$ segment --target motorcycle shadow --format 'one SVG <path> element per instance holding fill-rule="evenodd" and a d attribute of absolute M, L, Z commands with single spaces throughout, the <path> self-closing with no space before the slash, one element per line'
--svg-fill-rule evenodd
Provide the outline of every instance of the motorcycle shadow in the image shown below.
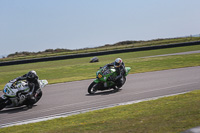
<path fill-rule="evenodd" d="M 0 111 L 0 114 L 12 114 L 20 112 L 29 110 L 30 109 L 32 108 L 28 108 L 27 106 L 21 106 L 21 107 L 7 108 Z M 33 105 L 32 109 L 33 108 L 34 106 L 38 106 L 37 105 Z"/>
<path fill-rule="evenodd" d="M 109 95 L 114 94 L 121 91 L 123 89 L 119 89 L 117 90 L 110 90 L 104 91 L 106 90 L 102 91 L 99 91 L 94 94 L 86 94 L 86 96 L 90 96 L 101 95 Z"/>

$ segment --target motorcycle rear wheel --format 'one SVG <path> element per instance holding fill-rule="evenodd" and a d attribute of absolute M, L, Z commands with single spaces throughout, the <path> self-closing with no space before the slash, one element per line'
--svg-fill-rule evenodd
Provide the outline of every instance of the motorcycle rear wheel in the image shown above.
<path fill-rule="evenodd" d="M 93 82 L 92 82 L 88 88 L 88 93 L 91 94 L 95 94 L 96 90 L 97 91 L 94 87 L 95 87 L 97 83 Z"/>
<path fill-rule="evenodd" d="M 42 92 L 41 90 L 40 92 L 37 96 L 36 98 L 36 102 L 34 104 L 38 102 L 41 98 L 43 93 Z"/>
<path fill-rule="evenodd" d="M 43 93 L 42 92 L 41 90 L 40 92 L 37 96 L 36 98 L 35 96 L 35 100 L 33 99 L 29 99 L 27 100 L 25 105 L 29 106 L 33 107 L 32 106 L 38 102 L 41 98 Z"/>

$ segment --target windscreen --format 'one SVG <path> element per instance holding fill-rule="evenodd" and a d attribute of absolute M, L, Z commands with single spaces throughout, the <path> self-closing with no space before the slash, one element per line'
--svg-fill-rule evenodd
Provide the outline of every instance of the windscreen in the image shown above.
<path fill-rule="evenodd" d="M 101 69 L 103 70 L 101 71 L 103 75 L 106 75 L 112 72 L 110 70 L 109 67 L 105 66 Z"/>

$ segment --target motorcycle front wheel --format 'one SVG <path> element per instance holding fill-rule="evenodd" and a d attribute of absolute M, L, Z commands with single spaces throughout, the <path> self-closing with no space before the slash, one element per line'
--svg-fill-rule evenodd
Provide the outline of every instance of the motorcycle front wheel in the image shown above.
<path fill-rule="evenodd" d="M 98 90 L 94 88 L 97 84 L 98 83 L 92 82 L 88 88 L 88 93 L 91 94 L 96 94 L 94 93 Z"/>
<path fill-rule="evenodd" d="M 5 105 L 5 100 L 4 99 L 0 97 L 0 109 L 1 111 L 4 107 L 5 109 L 6 103 Z"/>

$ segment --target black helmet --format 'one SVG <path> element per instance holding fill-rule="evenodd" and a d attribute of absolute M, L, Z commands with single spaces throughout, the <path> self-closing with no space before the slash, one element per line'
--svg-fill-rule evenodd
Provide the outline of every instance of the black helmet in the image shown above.
<path fill-rule="evenodd" d="M 33 70 L 31 71 L 29 71 L 27 75 L 27 76 L 29 79 L 33 79 L 37 77 L 37 75 L 35 71 Z"/>
<path fill-rule="evenodd" d="M 116 67 L 120 67 L 122 64 L 122 59 L 121 58 L 117 58 L 114 63 L 115 68 Z"/>

